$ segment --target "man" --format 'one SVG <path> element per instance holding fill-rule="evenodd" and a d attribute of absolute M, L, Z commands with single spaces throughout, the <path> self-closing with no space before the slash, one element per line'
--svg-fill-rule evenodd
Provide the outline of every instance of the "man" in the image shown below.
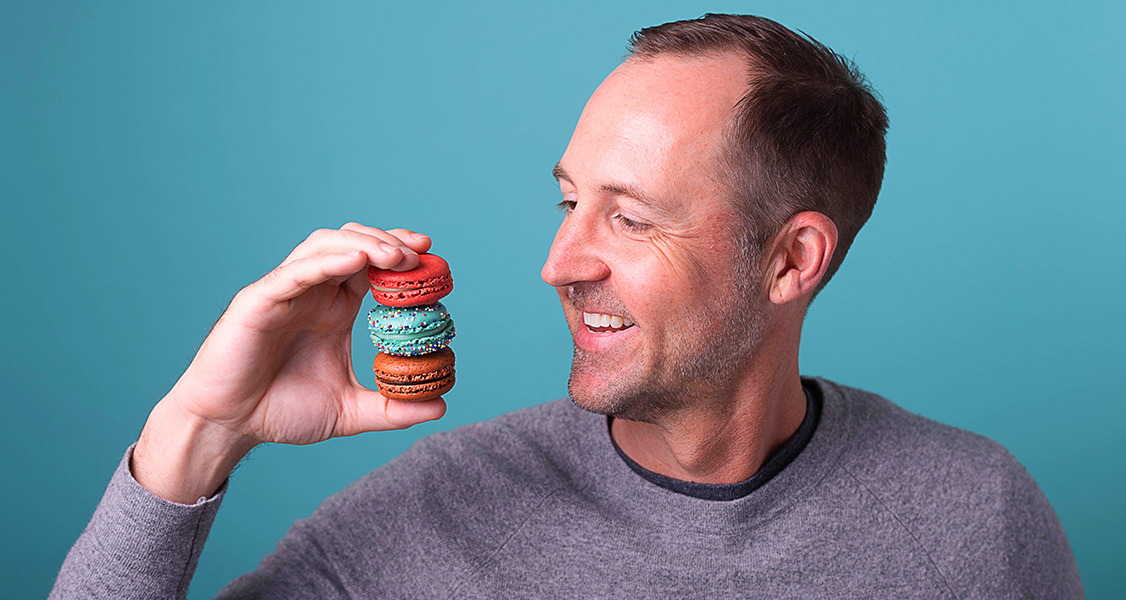
<path fill-rule="evenodd" d="M 565 215 L 541 275 L 558 290 L 575 345 L 568 401 L 558 401 L 429 438 L 327 501 L 311 518 L 299 521 L 258 569 L 227 587 L 227 597 L 920 597 L 924 598 L 1079 597 L 1083 594 L 1067 540 L 1047 500 L 1021 466 L 995 443 L 909 414 L 877 396 L 822 380 L 800 378 L 797 361 L 802 321 L 809 303 L 838 266 L 875 202 L 883 172 L 886 113 L 851 67 L 828 49 L 763 18 L 715 15 L 639 31 L 628 58 L 593 94 L 556 169 Z M 258 442 L 309 443 L 365 431 L 405 427 L 443 415 L 443 400 L 414 404 L 391 401 L 359 385 L 351 370 L 350 331 L 366 289 L 365 267 L 411 269 L 431 242 L 417 233 L 353 225 L 312 234 L 278 268 L 237 295 L 173 390 L 155 407 L 136 446 L 123 460 L 94 518 L 68 557 L 52 595 L 56 597 L 176 597 L 184 593 L 232 467 Z"/>

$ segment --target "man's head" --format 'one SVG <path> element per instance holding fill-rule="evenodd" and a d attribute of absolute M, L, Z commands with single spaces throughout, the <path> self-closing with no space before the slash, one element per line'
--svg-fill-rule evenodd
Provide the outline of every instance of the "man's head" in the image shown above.
<path fill-rule="evenodd" d="M 544 280 L 557 288 L 575 340 L 575 355 L 570 384 L 572 398 L 587 409 L 632 419 L 657 421 L 667 414 L 710 398 L 721 398 L 746 377 L 761 342 L 778 354 L 790 335 L 768 335 L 775 318 L 770 304 L 807 302 L 826 275 L 837 239 L 837 228 L 819 210 L 832 217 L 841 201 L 824 201 L 828 185 L 846 180 L 839 165 L 813 164 L 812 159 L 837 160 L 844 152 L 821 139 L 839 130 L 832 102 L 822 98 L 828 117 L 791 97 L 809 86 L 814 68 L 796 59 L 802 69 L 791 84 L 778 86 L 783 99 L 758 98 L 757 84 L 770 69 L 759 67 L 745 49 L 749 32 L 738 28 L 708 41 L 675 28 L 691 26 L 680 22 L 638 32 L 633 41 L 633 54 L 604 81 L 585 108 L 570 143 L 556 169 L 567 213 L 543 270 Z M 819 52 L 828 52 L 768 21 L 734 17 L 736 23 L 763 23 L 765 35 L 782 31 Z M 786 58 L 792 54 L 789 37 L 777 48 L 761 36 L 753 41 Z M 770 119 L 815 119 L 814 124 L 750 123 L 760 112 Z M 793 278 L 780 272 L 804 261 Z M 794 115 L 781 114 L 782 104 L 798 106 Z M 728 17 L 707 17 L 701 24 Z M 783 277 L 790 286 L 779 292 Z M 882 171 L 882 128 L 879 166 Z M 779 138 L 789 132 L 797 139 Z"/>
<path fill-rule="evenodd" d="M 630 41 L 630 59 L 652 59 L 665 56 L 690 57 L 734 53 L 745 58 L 746 90 L 731 114 L 725 153 L 715 175 L 724 182 L 743 217 L 751 250 L 761 252 L 766 242 L 790 217 L 803 211 L 816 211 L 829 217 L 838 227 L 837 250 L 814 296 L 836 272 L 856 235 L 872 213 L 881 186 L 885 163 L 886 112 L 853 64 L 817 41 L 798 34 L 769 19 L 754 16 L 709 14 L 700 19 L 670 23 L 637 31 Z"/>

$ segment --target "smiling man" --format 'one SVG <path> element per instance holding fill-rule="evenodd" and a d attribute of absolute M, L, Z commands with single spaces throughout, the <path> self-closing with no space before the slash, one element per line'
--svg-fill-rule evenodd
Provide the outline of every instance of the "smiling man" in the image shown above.
<path fill-rule="evenodd" d="M 745 479 L 798 428 L 806 407 L 798 376 L 796 354 L 776 352 L 793 330 L 767 320 L 787 317 L 769 314 L 760 249 L 742 219 L 719 170 L 728 148 L 733 113 L 748 89 L 748 59 L 735 48 L 648 56 L 640 50 L 651 37 L 640 37 L 636 56 L 615 70 L 597 90 L 586 107 L 564 156 L 555 168 L 566 214 L 541 275 L 558 290 L 574 339 L 574 359 L 569 388 L 571 399 L 587 410 L 612 416 L 613 438 L 641 464 L 661 464 L 677 479 L 705 482 Z M 802 249 L 826 263 L 836 238 L 832 223 L 814 212 L 795 217 L 810 230 L 800 242 L 815 236 L 818 247 Z M 712 435 L 732 423 L 736 411 L 757 410 L 758 431 L 732 437 Z M 801 321 L 795 311 L 779 311 Z M 810 281 L 821 273 L 805 273 Z"/>
<path fill-rule="evenodd" d="M 876 202 L 884 166 L 885 111 L 851 65 L 818 43 L 758 17 L 714 15 L 639 31 L 627 59 L 594 92 L 556 169 L 565 214 L 541 275 L 557 291 L 575 343 L 569 398 L 429 437 L 332 498 L 293 528 L 256 571 L 236 580 L 221 595 L 232 598 L 318 597 L 878 597 L 915 598 L 1082 597 L 1076 566 L 1059 521 L 1034 481 L 1004 449 L 987 439 L 919 418 L 872 394 L 798 374 L 798 350 L 806 308 L 835 271 Z M 431 242 L 415 232 L 352 225 L 311 235 L 276 270 L 238 294 L 176 386 L 154 409 L 136 446 L 124 457 L 97 512 L 63 566 L 52 597 L 176 597 L 184 594 L 232 469 L 251 447 L 264 442 L 305 443 L 366 431 L 404 427 L 443 415 L 442 399 L 413 404 L 389 400 L 359 385 L 351 371 L 350 331 L 366 289 L 366 266 L 410 270 Z"/>

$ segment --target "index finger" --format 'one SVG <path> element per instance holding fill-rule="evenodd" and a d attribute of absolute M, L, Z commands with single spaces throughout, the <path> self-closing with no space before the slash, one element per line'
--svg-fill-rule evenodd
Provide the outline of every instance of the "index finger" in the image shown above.
<path fill-rule="evenodd" d="M 351 222 L 341 227 L 341 230 L 351 231 L 379 237 L 389 235 L 394 237 L 403 245 L 418 253 L 422 253 L 428 251 L 432 243 L 430 237 L 404 228 L 398 228 L 385 230 L 366 226 L 359 223 Z"/>

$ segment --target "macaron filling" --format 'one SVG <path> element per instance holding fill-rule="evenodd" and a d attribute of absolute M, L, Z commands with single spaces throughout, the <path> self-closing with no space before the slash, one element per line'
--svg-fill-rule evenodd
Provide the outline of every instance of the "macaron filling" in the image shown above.
<path fill-rule="evenodd" d="M 398 287 L 389 287 L 373 284 L 369 282 L 370 288 L 375 291 L 382 292 L 408 292 L 439 288 L 443 286 L 448 285 L 451 281 L 449 277 L 439 277 L 427 281 L 404 284 Z"/>
<path fill-rule="evenodd" d="M 384 292 L 407 291 L 412 291 L 421 289 L 425 289 L 421 287 L 390 288 L 374 285 L 369 286 L 374 290 Z"/>

